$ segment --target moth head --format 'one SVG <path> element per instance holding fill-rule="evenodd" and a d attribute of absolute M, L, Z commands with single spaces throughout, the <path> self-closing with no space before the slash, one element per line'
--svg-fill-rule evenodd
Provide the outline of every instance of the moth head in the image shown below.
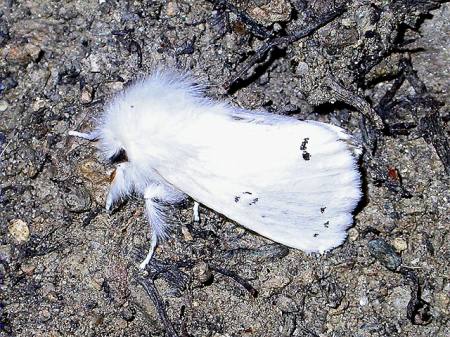
<path fill-rule="evenodd" d="M 108 159 L 109 163 L 114 165 L 117 164 L 130 161 L 128 159 L 128 158 L 126 150 L 122 148 L 121 148 L 111 156 Z"/>

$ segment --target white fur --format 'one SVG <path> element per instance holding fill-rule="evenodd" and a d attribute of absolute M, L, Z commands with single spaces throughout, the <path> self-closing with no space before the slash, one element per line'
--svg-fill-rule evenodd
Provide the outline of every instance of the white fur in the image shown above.
<path fill-rule="evenodd" d="M 352 213 L 360 198 L 360 177 L 356 162 L 359 150 L 342 128 L 318 122 L 302 121 L 261 111 L 249 111 L 203 97 L 201 90 L 186 74 L 160 70 L 136 83 L 114 98 L 106 107 L 95 130 L 84 138 L 98 138 L 101 151 L 107 160 L 123 149 L 127 152 L 128 162 L 119 164 L 107 200 L 107 209 L 119 199 L 133 192 L 145 197 L 146 213 L 153 229 L 151 249 L 141 268 L 149 261 L 157 242 L 165 237 L 168 228 L 164 214 L 164 205 L 180 202 L 186 195 L 261 235 L 283 244 L 309 252 L 323 252 L 341 244 L 347 235 L 345 231 L 352 223 Z"/>

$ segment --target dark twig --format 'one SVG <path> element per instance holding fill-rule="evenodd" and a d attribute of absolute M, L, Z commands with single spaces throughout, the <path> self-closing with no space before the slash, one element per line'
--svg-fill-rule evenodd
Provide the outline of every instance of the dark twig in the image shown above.
<path fill-rule="evenodd" d="M 154 284 L 153 280 L 147 280 L 143 278 L 139 278 L 138 282 L 141 284 L 149 296 L 155 307 L 162 321 L 166 331 L 166 335 L 170 337 L 178 337 L 178 335 L 175 331 L 167 315 L 166 309 L 163 300 L 159 294 Z"/>
<path fill-rule="evenodd" d="M 191 265 L 193 264 L 189 261 L 170 264 L 164 263 L 155 259 L 152 259 L 147 267 L 147 271 L 149 272 L 149 278 L 153 280 L 161 277 L 171 284 L 179 289 L 184 290 L 186 287 L 188 280 L 188 276 L 178 269 L 180 268 L 193 266 Z"/>
<path fill-rule="evenodd" d="M 324 26 L 345 12 L 345 7 L 341 6 L 319 18 L 318 20 L 309 24 L 305 27 L 287 36 L 271 38 L 270 40 L 264 43 L 246 63 L 242 65 L 238 71 L 226 81 L 223 87 L 228 90 L 229 88 L 246 74 L 248 70 L 264 58 L 268 51 L 272 50 L 274 48 L 285 49 L 289 45 L 299 40 L 312 34 L 320 28 Z"/>
<path fill-rule="evenodd" d="M 399 75 L 394 81 L 391 88 L 388 90 L 386 92 L 379 102 L 378 104 L 375 108 L 375 110 L 384 122 L 388 117 L 389 115 L 389 110 L 390 110 L 392 106 L 392 102 L 397 92 L 403 83 L 405 79 L 405 77 L 403 71 L 399 74 Z"/>
<path fill-rule="evenodd" d="M 417 95 L 416 102 L 418 107 L 421 105 L 426 112 L 425 116 L 421 117 L 418 122 L 420 132 L 427 143 L 432 144 L 436 151 L 448 175 L 450 175 L 450 144 L 448 139 L 439 113 L 439 109 L 442 104 L 429 94 L 426 87 L 413 68 L 410 60 L 406 58 L 403 62 L 405 70 L 405 76 L 414 89 Z M 414 114 L 417 121 L 418 116 Z"/>
<path fill-rule="evenodd" d="M 379 129 L 383 129 L 384 127 L 383 122 L 368 102 L 361 97 L 356 94 L 345 88 L 334 79 L 331 75 L 326 81 L 326 85 L 333 91 L 333 93 L 337 100 L 341 101 L 354 107 L 359 111 L 366 117 Z"/>
<path fill-rule="evenodd" d="M 256 289 L 244 279 L 234 272 L 229 270 L 224 269 L 216 266 L 211 266 L 210 264 L 210 268 L 215 271 L 234 280 L 235 282 L 239 284 L 246 290 L 250 293 L 252 297 L 257 297 L 258 293 Z"/>
<path fill-rule="evenodd" d="M 401 267 L 399 271 L 408 282 L 411 288 L 411 298 L 407 306 L 407 317 L 413 324 L 418 325 L 425 325 L 431 322 L 432 318 L 430 311 L 430 305 L 421 298 L 421 291 L 418 277 L 416 273 L 410 269 L 405 267 Z"/>
<path fill-rule="evenodd" d="M 241 22 L 245 24 L 253 35 L 260 38 L 268 38 L 273 36 L 273 32 L 270 31 L 263 26 L 259 24 L 251 18 L 248 14 L 243 11 L 241 11 L 236 7 L 232 4 L 225 0 L 206 0 L 218 7 L 223 7 L 235 14 Z"/>

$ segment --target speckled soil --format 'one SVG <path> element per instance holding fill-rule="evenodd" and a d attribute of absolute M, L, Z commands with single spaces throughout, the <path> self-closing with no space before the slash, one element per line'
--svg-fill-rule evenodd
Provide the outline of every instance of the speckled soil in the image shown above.
<path fill-rule="evenodd" d="M 449 178 L 445 165 L 445 139 L 422 127 L 426 114 L 435 114 L 445 138 L 448 134 L 450 70 L 449 22 L 450 6 L 412 1 L 350 1 L 342 13 L 306 37 L 274 49 L 227 90 L 223 86 L 271 36 L 285 36 L 300 30 L 317 20 L 340 2 L 320 0 L 312 2 L 280 0 L 214 1 L 22 1 L 4 0 L 0 9 L 0 336 L 359 336 L 450 336 L 450 299 Z M 160 64 L 189 70 L 203 81 L 211 83 L 206 94 L 249 108 L 264 108 L 272 112 L 328 122 L 344 127 L 365 145 L 366 151 L 361 160 L 365 196 L 355 215 L 355 222 L 344 245 L 323 255 L 312 255 L 277 245 L 201 206 L 201 223 L 192 223 L 192 200 L 171 211 L 175 228 L 169 240 L 158 247 L 155 260 L 145 273 L 136 268 L 146 252 L 150 235 L 141 200 L 131 198 L 108 215 L 103 209 L 111 166 L 101 161 L 94 144 L 67 136 L 69 129 L 87 130 L 110 96 Z M 384 117 L 392 132 L 375 132 L 369 120 L 361 118 L 368 105 L 390 114 Z M 384 95 L 406 73 L 393 98 Z"/>

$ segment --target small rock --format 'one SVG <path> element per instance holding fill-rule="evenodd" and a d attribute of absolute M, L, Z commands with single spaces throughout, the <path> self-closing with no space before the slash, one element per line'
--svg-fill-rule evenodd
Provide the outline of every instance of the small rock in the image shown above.
<path fill-rule="evenodd" d="M 367 305 L 369 301 L 367 296 L 365 295 L 364 295 L 360 297 L 359 302 L 360 306 L 365 306 Z"/>
<path fill-rule="evenodd" d="M 192 235 L 189 230 L 186 226 L 182 226 L 181 230 L 185 241 L 192 241 L 193 239 Z"/>
<path fill-rule="evenodd" d="M 350 242 L 351 241 L 355 241 L 357 240 L 359 236 L 359 231 L 354 228 L 352 228 L 348 230 L 348 234 Z"/>
<path fill-rule="evenodd" d="M 28 225 L 23 220 L 19 219 L 11 220 L 8 230 L 10 234 L 18 243 L 22 243 L 28 241 L 30 236 L 30 233 Z"/>
<path fill-rule="evenodd" d="M 28 44 L 25 44 L 24 48 L 27 53 L 31 58 L 33 61 L 37 61 L 41 55 L 42 51 L 42 49 L 38 46 L 35 45 L 31 43 L 26 43 Z"/>
<path fill-rule="evenodd" d="M 395 238 L 393 241 L 393 245 L 397 252 L 401 252 L 406 250 L 408 247 L 407 243 L 404 239 L 399 237 L 400 238 Z"/>
<path fill-rule="evenodd" d="M 36 267 L 35 265 L 29 263 L 25 263 L 21 265 L 21 269 L 23 273 L 29 276 L 32 275 Z"/>
<path fill-rule="evenodd" d="M 40 311 L 39 312 L 39 316 L 42 322 L 48 321 L 51 317 L 51 312 L 50 314 L 49 310 L 45 309 Z"/>
<path fill-rule="evenodd" d="M 104 284 L 105 279 L 99 275 L 95 275 L 94 277 L 90 279 L 90 284 L 95 290 L 100 291 L 102 288 L 103 282 Z"/>
<path fill-rule="evenodd" d="M 445 290 L 435 294 L 434 299 L 435 304 L 436 308 L 437 309 L 441 311 L 446 315 L 450 315 L 450 292 Z"/>
<path fill-rule="evenodd" d="M 0 103 L 0 112 L 2 112 L 6 111 L 8 107 L 8 103 L 4 100 L 1 100 Z"/>
<path fill-rule="evenodd" d="M 166 12 L 167 16 L 171 17 L 176 15 L 178 11 L 178 7 L 176 2 L 172 1 L 167 4 L 167 10 Z"/>
<path fill-rule="evenodd" d="M 37 112 L 44 109 L 46 104 L 46 101 L 38 97 L 32 104 L 32 110 L 33 112 Z"/>
<path fill-rule="evenodd" d="M 51 293 L 55 293 L 56 289 L 54 285 L 51 283 L 44 283 L 41 288 L 40 290 L 42 294 L 43 297 L 48 297 Z"/>
<path fill-rule="evenodd" d="M 355 21 L 349 18 L 345 18 L 341 20 L 342 25 L 347 28 L 348 28 L 352 27 L 356 25 Z"/>
<path fill-rule="evenodd" d="M 309 67 L 307 63 L 305 62 L 299 62 L 296 68 L 296 74 L 300 76 L 304 76 L 308 74 L 309 70 Z"/>
<path fill-rule="evenodd" d="M 373 256 L 388 269 L 394 271 L 401 265 L 402 261 L 401 257 L 397 254 L 394 248 L 383 239 L 376 239 L 369 242 L 368 245 L 369 251 L 371 254 Z"/>
<path fill-rule="evenodd" d="M 278 275 L 271 278 L 265 282 L 264 287 L 270 289 L 278 289 L 286 287 L 291 281 L 291 280 L 289 277 L 285 276 L 280 276 Z"/>
<path fill-rule="evenodd" d="M 16 80 L 14 78 L 10 77 L 5 77 L 0 79 L 0 94 L 4 91 L 6 91 L 15 88 L 18 84 Z"/>
<path fill-rule="evenodd" d="M 89 57 L 90 69 L 91 67 L 90 71 L 93 73 L 97 73 L 101 71 L 100 62 L 99 58 L 97 55 L 93 54 L 92 53 Z"/>
<path fill-rule="evenodd" d="M 259 23 L 263 25 L 268 26 L 276 22 L 280 22 L 289 21 L 291 14 L 291 6 L 288 0 L 271 0 L 270 2 L 262 6 L 251 9 L 250 12 L 251 16 Z"/>
<path fill-rule="evenodd" d="M 91 200 L 90 196 L 88 192 L 84 187 L 80 186 L 72 186 L 68 188 L 68 192 L 64 196 L 64 201 L 66 208 L 70 211 L 75 213 L 79 213 L 84 212 L 90 209 L 91 204 Z"/>
<path fill-rule="evenodd" d="M 31 60 L 30 56 L 25 49 L 23 45 L 19 45 L 21 46 L 14 46 L 6 47 L 4 53 L 6 54 L 5 57 L 6 61 L 7 61 L 13 64 L 24 65 L 28 64 Z"/>
<path fill-rule="evenodd" d="M 0 261 L 6 261 L 4 262 L 9 263 L 11 262 L 12 252 L 11 245 L 1 245 L 0 248 Z"/>
<path fill-rule="evenodd" d="M 82 90 L 81 93 L 81 102 L 85 104 L 92 102 L 93 98 L 94 91 L 91 85 L 85 85 Z"/>
<path fill-rule="evenodd" d="M 398 311 L 402 313 L 406 311 L 409 302 L 411 298 L 411 292 L 409 288 L 405 287 L 400 287 L 400 286 L 393 289 L 389 297 L 389 300 Z"/>
<path fill-rule="evenodd" d="M 194 277 L 200 282 L 204 284 L 211 280 L 212 276 L 212 273 L 210 269 L 208 264 L 204 262 L 199 262 L 201 263 L 196 264 L 193 269 Z"/>
<path fill-rule="evenodd" d="M 121 315 L 124 320 L 128 322 L 130 322 L 134 320 L 136 315 L 136 311 L 134 308 L 130 307 L 127 307 L 122 310 Z"/>
<path fill-rule="evenodd" d="M 100 314 L 98 314 L 94 313 L 91 318 L 89 324 L 90 327 L 96 327 L 100 325 L 104 322 L 104 317 Z"/>
<path fill-rule="evenodd" d="M 283 312 L 288 313 L 297 312 L 298 310 L 297 303 L 296 305 L 295 301 L 288 297 L 284 295 L 280 295 L 277 299 L 276 302 L 276 306 Z"/>
<path fill-rule="evenodd" d="M 273 30 L 276 32 L 278 32 L 282 30 L 282 27 L 279 23 L 275 23 L 273 26 Z"/>

